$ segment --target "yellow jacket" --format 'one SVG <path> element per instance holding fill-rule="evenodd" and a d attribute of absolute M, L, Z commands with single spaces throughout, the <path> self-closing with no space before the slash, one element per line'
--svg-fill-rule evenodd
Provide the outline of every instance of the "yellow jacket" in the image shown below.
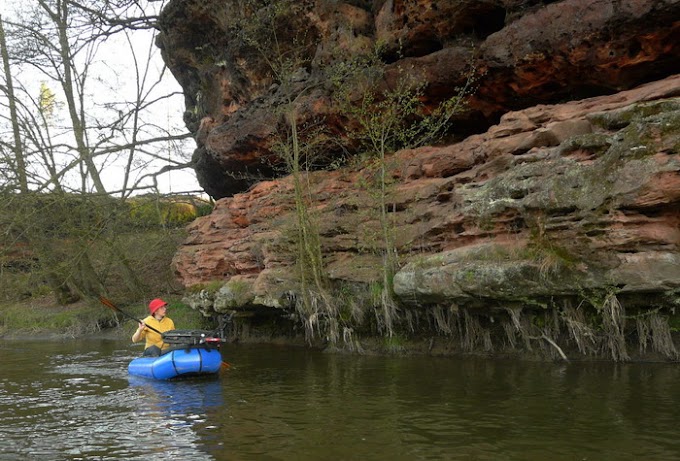
<path fill-rule="evenodd" d="M 159 321 L 151 315 L 143 319 L 144 324 L 161 332 L 162 333 L 175 329 L 174 323 L 171 318 L 165 317 Z M 169 347 L 169 345 L 164 343 L 160 334 L 148 328 L 145 328 L 140 335 L 140 339 L 146 339 L 145 349 L 155 345 L 161 349 L 165 349 Z"/>

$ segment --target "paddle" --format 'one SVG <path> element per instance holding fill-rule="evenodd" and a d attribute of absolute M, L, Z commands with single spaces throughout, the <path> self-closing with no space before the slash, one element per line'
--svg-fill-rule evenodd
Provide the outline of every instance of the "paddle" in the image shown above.
<path fill-rule="evenodd" d="M 99 296 L 99 301 L 105 306 L 122 314 L 129 319 L 134 321 L 138 323 L 142 323 L 142 320 L 138 319 L 124 311 L 123 311 L 106 298 L 102 296 Z M 161 335 L 164 334 L 163 333 L 154 328 L 150 326 L 145 324 L 147 328 Z"/>

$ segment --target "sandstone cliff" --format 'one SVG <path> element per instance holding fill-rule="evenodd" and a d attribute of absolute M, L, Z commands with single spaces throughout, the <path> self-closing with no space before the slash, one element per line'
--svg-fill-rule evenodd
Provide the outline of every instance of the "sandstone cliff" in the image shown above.
<path fill-rule="evenodd" d="M 680 75 L 676 74 L 680 60 L 680 0 L 573 0 L 553 1 L 513 0 L 297 2 L 299 10 L 287 23 L 289 32 L 305 31 L 309 56 L 297 79 L 306 84 L 321 76 L 320 69 L 338 49 L 359 53 L 381 42 L 386 85 L 409 69 L 428 82 L 422 98 L 430 107 L 453 95 L 473 68 L 477 80 L 465 113 L 456 115 L 447 144 L 400 150 L 387 159 L 389 220 L 399 267 L 391 282 L 396 303 L 388 308 L 370 292 L 384 282 L 384 256 L 379 237 L 381 221 L 375 210 L 374 165 L 356 162 L 344 167 L 311 172 L 308 179 L 326 272 L 340 311 L 319 310 L 303 315 L 294 306 L 300 294 L 291 235 L 295 220 L 293 178 L 281 175 L 271 166 L 277 107 L 285 90 L 241 41 L 233 20 L 249 2 L 172 1 L 163 11 L 159 41 L 168 64 L 186 91 L 186 123 L 196 134 L 195 166 L 202 186 L 218 200 L 213 214 L 195 221 L 175 258 L 176 274 L 186 287 L 198 287 L 191 303 L 206 312 L 236 311 L 288 315 L 334 342 L 356 345 L 361 336 L 397 335 L 449 341 L 464 350 L 542 349 L 556 356 L 564 350 L 625 360 L 636 350 L 677 358 L 677 351 L 671 339 L 680 289 Z M 320 117 L 342 141 L 343 121 L 323 85 L 299 100 L 301 123 Z"/>

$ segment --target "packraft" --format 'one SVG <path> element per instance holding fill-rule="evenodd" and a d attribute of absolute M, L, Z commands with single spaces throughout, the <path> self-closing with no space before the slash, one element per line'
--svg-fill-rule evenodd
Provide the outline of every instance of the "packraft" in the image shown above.
<path fill-rule="evenodd" d="M 202 330 L 172 330 L 162 334 L 163 341 L 171 346 L 158 357 L 141 357 L 132 360 L 128 366 L 128 372 L 132 375 L 161 380 L 166 380 L 181 377 L 212 375 L 218 373 L 223 363 L 221 353 L 219 349 L 223 339 L 219 337 L 213 336 L 213 332 Z"/>

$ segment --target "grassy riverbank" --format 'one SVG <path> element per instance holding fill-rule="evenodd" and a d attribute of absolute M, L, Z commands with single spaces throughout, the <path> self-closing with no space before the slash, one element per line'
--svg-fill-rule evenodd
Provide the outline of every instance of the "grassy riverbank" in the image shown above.
<path fill-rule="evenodd" d="M 45 337 L 80 337 L 101 334 L 122 339 L 130 337 L 136 328 L 133 322 L 105 307 L 96 300 L 86 300 L 66 306 L 55 304 L 53 297 L 30 298 L 22 302 L 0 305 L 0 338 Z M 176 297 L 168 296 L 163 298 L 169 303 L 168 315 L 179 329 L 207 329 L 214 328 L 205 317 L 184 304 Z M 139 303 L 118 307 L 133 316 L 139 318 L 145 317 L 148 313 L 144 301 Z"/>

